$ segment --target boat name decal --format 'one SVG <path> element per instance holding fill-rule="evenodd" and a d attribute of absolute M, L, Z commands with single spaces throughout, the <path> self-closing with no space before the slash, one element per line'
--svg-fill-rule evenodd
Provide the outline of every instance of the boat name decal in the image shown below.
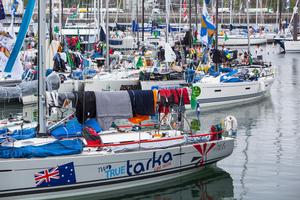
<path fill-rule="evenodd" d="M 130 160 L 127 161 L 127 172 L 128 176 L 130 176 L 142 173 L 151 169 L 154 169 L 155 171 L 159 171 L 159 170 L 168 166 L 170 166 L 171 161 L 173 160 L 172 155 L 170 152 L 168 152 L 163 155 L 156 156 L 156 152 L 153 152 L 153 154 L 152 158 L 148 159 L 147 163 L 145 164 L 142 162 L 138 162 L 134 164 L 131 164 Z"/>
<path fill-rule="evenodd" d="M 126 165 L 114 167 L 111 165 L 109 165 L 98 167 L 98 173 L 104 173 L 106 176 L 106 178 L 111 178 L 124 175 L 130 176 L 137 175 L 150 170 L 152 169 L 155 171 L 159 171 L 172 165 L 173 155 L 169 152 L 167 152 L 161 155 L 157 155 L 157 153 L 153 151 L 152 157 L 145 161 L 144 160 L 142 161 L 133 163 L 133 161 L 129 160 L 126 161 Z"/>

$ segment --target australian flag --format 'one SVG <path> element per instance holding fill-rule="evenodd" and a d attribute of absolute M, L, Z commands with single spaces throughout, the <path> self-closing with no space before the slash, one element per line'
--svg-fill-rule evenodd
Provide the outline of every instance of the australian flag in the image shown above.
<path fill-rule="evenodd" d="M 5 19 L 5 15 L 4 8 L 2 0 L 0 0 L 0 20 Z"/>
<path fill-rule="evenodd" d="M 73 162 L 62 165 L 44 170 L 37 173 L 35 173 L 34 178 L 36 183 L 36 187 L 40 187 L 57 186 L 63 185 L 72 184 L 76 183 L 76 179 L 74 166 Z"/>

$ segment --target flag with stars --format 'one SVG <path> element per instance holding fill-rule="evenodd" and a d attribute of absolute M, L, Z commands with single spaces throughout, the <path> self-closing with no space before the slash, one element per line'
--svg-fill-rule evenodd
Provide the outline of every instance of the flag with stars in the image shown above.
<path fill-rule="evenodd" d="M 76 183 L 76 179 L 75 172 L 74 163 L 72 162 L 63 165 L 43 170 L 34 174 L 34 178 L 36 183 L 36 187 L 41 187 L 58 186 L 63 185 L 72 184 Z"/>

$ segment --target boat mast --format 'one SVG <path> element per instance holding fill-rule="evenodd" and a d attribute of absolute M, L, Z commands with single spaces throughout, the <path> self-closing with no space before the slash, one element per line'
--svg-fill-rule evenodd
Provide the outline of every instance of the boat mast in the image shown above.
<path fill-rule="evenodd" d="M 138 4 L 139 6 L 138 1 L 140 0 L 136 0 L 136 21 L 137 27 L 136 25 L 137 29 L 137 43 L 138 51 L 140 46 L 139 36 L 139 32 L 138 19 L 138 14 L 139 16 L 138 9 Z"/>
<path fill-rule="evenodd" d="M 166 35 L 165 40 L 166 38 L 166 44 L 168 42 L 169 28 L 169 22 L 170 8 L 170 4 L 169 0 L 166 0 Z"/>
<path fill-rule="evenodd" d="M 282 2 L 283 1 L 279 0 L 279 33 L 281 31 L 282 25 L 281 17 L 282 15 Z"/>
<path fill-rule="evenodd" d="M 265 24 L 264 23 L 263 9 L 263 2 L 264 1 L 260 0 L 260 5 L 261 11 L 260 9 L 261 21 L 261 25 Z"/>
<path fill-rule="evenodd" d="M 38 0 L 38 115 L 39 113 L 38 120 L 38 132 L 39 136 L 45 136 L 47 135 L 46 124 L 46 112 L 45 105 L 46 107 L 45 101 L 46 95 L 45 80 L 46 82 L 45 75 L 45 58 L 46 49 L 45 45 L 46 39 L 46 1 L 42 0 Z"/>
<path fill-rule="evenodd" d="M 215 35 L 216 33 L 215 38 L 215 49 L 218 49 L 218 0 L 216 0 L 216 18 L 215 16 L 216 24 L 216 32 Z"/>
<path fill-rule="evenodd" d="M 97 0 L 97 37 L 99 42 L 100 38 L 100 29 L 101 31 L 100 26 L 100 4 L 99 0 Z"/>
<path fill-rule="evenodd" d="M 182 14 L 182 0 L 180 0 L 180 4 L 179 17 L 179 33 L 181 33 L 181 28 Z"/>
<path fill-rule="evenodd" d="M 93 0 L 94 8 L 93 12 L 94 11 L 93 15 L 94 13 L 94 20 L 95 24 L 94 29 L 94 37 L 97 38 L 97 33 L 98 31 L 96 33 L 96 30 L 100 30 L 98 28 L 98 23 L 99 25 L 98 21 L 97 12 L 96 8 L 97 10 L 97 4 L 96 0 Z"/>
<path fill-rule="evenodd" d="M 144 0 L 142 0 L 142 43 L 144 43 Z"/>
<path fill-rule="evenodd" d="M 258 0 L 256 0 L 256 25 L 258 25 Z"/>
<path fill-rule="evenodd" d="M 248 35 L 247 33 L 248 45 L 248 54 L 250 54 L 250 38 L 249 23 L 249 0 L 246 0 L 247 15 L 247 29 Z"/>
<path fill-rule="evenodd" d="M 198 0 L 195 0 L 195 19 L 196 29 L 196 33 L 198 33 Z M 199 34 L 196 34 L 196 40 L 198 35 Z"/>
<path fill-rule="evenodd" d="M 62 0 L 59 0 L 59 24 L 60 38 L 60 39 L 62 43 Z"/>
<path fill-rule="evenodd" d="M 239 10 L 239 14 L 238 12 L 239 18 L 239 25 L 241 22 L 240 21 L 240 17 L 242 6 L 243 8 L 241 1 L 242 0 L 239 0 L 239 6 L 240 4 Z"/>
<path fill-rule="evenodd" d="M 221 1 L 221 6 L 223 10 L 222 9 L 221 18 L 221 24 L 225 23 L 224 22 L 223 20 L 224 16 L 224 0 Z"/>
<path fill-rule="evenodd" d="M 298 29 L 299 17 L 298 10 L 298 6 L 299 0 L 297 0 L 297 1 L 293 9 L 293 14 L 292 18 L 294 18 L 293 25 L 293 40 L 296 41 L 297 41 Z"/>
<path fill-rule="evenodd" d="M 276 18 L 276 23 L 278 30 L 279 31 L 280 31 L 279 22 L 278 21 L 279 7 L 279 0 L 277 0 L 277 5 Z"/>
<path fill-rule="evenodd" d="M 189 47 L 192 48 L 192 27 L 191 23 L 192 17 L 191 18 L 192 4 L 192 0 L 189 0 L 189 32 L 190 30 L 189 39 Z"/>
<path fill-rule="evenodd" d="M 230 23 L 231 25 L 233 23 L 232 18 L 233 9 L 232 11 L 233 8 L 233 4 L 232 0 L 230 0 Z"/>
<path fill-rule="evenodd" d="M 61 32 L 62 40 L 63 42 L 63 37 L 62 30 L 64 27 L 64 2 L 65 1 L 61 0 Z"/>
<path fill-rule="evenodd" d="M 110 35 L 109 28 L 109 9 L 108 11 L 109 5 L 109 0 L 106 0 L 106 68 L 109 72 L 111 71 L 110 67 L 109 58 L 109 39 Z"/>
<path fill-rule="evenodd" d="M 51 41 L 53 40 L 53 33 L 52 35 L 53 31 L 53 26 L 52 21 L 53 23 L 52 18 L 53 20 L 52 14 L 53 4 L 52 6 L 53 1 L 51 0 L 49 2 L 49 20 L 50 18 L 49 22 L 50 21 L 49 27 L 50 31 L 49 29 L 49 34 L 50 43 L 51 45 Z"/>

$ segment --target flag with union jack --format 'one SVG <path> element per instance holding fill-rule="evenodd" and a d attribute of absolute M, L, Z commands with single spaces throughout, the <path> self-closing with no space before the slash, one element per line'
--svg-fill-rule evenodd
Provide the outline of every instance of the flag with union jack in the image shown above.
<path fill-rule="evenodd" d="M 75 170 L 73 162 L 71 162 L 63 165 L 43 170 L 34 174 L 34 178 L 36 183 L 36 187 L 42 187 L 55 186 L 71 184 L 77 183 L 76 182 Z"/>

